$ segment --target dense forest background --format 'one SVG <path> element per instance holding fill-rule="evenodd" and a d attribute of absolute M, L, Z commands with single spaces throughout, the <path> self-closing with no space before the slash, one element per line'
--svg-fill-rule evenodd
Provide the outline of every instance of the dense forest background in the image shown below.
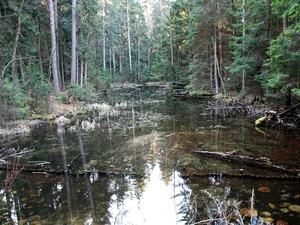
<path fill-rule="evenodd" d="M 13 0 L 0 0 L 0 105 L 0 120 L 26 117 L 32 109 L 43 109 L 52 94 L 60 97 L 61 101 L 66 101 L 71 96 L 88 101 L 96 100 L 99 93 L 109 89 L 112 83 L 132 82 L 141 84 L 152 81 L 179 83 L 184 84 L 190 93 L 231 94 L 242 96 L 251 93 L 260 97 L 277 98 L 286 97 L 286 104 L 291 104 L 292 97 L 300 95 L 300 0 L 294 0 L 140 0 Z"/>

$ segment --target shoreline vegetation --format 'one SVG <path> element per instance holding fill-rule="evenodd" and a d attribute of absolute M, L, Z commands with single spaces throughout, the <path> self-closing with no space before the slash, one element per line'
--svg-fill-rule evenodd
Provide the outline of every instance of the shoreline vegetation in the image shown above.
<path fill-rule="evenodd" d="M 181 100 L 202 98 L 207 97 L 215 101 L 209 101 L 208 107 L 204 110 L 203 114 L 209 114 L 222 117 L 237 116 L 247 116 L 253 118 L 254 126 L 257 127 L 261 127 L 271 122 L 272 127 L 278 124 L 291 128 L 298 128 L 300 118 L 299 113 L 288 117 L 285 115 L 294 109 L 300 108 L 300 104 L 299 102 L 288 108 L 281 109 L 277 107 L 277 112 L 273 110 L 276 106 L 269 104 L 262 100 L 259 100 L 252 95 L 242 96 L 237 96 L 233 94 L 229 95 L 210 95 L 207 93 L 189 93 L 186 89 L 178 88 L 170 83 L 164 84 L 157 82 L 151 82 L 143 86 L 133 83 L 116 83 L 111 86 L 111 90 L 109 93 L 116 90 L 121 90 L 125 92 L 129 90 L 139 90 L 144 87 L 156 87 L 158 90 L 154 93 L 162 95 L 168 93 L 175 100 L 181 99 Z M 81 100 L 75 96 L 69 96 L 69 93 L 63 92 L 58 96 L 50 95 L 46 104 L 46 110 L 39 110 L 43 113 L 35 113 L 35 111 L 31 110 L 28 117 L 24 119 L 7 121 L 2 123 L 0 127 L 0 137 L 3 137 L 28 134 L 33 128 L 46 123 L 52 123 L 57 118 L 61 116 L 69 118 L 85 114 L 87 112 L 84 107 L 89 104 Z M 104 91 L 103 95 L 107 97 L 108 92 Z M 288 122 L 283 121 L 288 118 Z"/>

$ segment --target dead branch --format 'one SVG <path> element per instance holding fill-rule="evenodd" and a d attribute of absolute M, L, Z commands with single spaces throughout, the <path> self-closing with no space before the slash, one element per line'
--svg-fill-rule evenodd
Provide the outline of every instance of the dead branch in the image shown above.
<path fill-rule="evenodd" d="M 12 157 L 20 157 L 29 152 L 31 152 L 34 150 L 32 149 L 25 148 L 21 149 L 20 148 L 19 146 L 16 150 L 16 148 L 12 147 L 13 148 L 2 148 L 0 151 L 0 163 L 6 163 L 5 159 Z"/>
<path fill-rule="evenodd" d="M 300 102 L 294 105 L 282 112 L 277 115 L 280 116 L 281 116 L 285 114 L 295 108 L 300 107 Z"/>
<path fill-rule="evenodd" d="M 22 170 L 25 167 L 19 168 L 19 158 L 14 158 L 14 160 L 11 166 L 11 168 L 10 170 L 7 165 L 7 169 L 6 178 L 4 181 L 4 188 L 5 192 L 9 192 L 12 186 L 14 181 L 18 175 Z"/>

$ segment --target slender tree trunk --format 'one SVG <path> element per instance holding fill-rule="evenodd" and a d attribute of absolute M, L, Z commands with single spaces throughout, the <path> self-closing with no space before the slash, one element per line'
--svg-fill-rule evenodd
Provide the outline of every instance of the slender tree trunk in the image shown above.
<path fill-rule="evenodd" d="M 109 65 L 110 77 L 112 77 L 112 50 L 110 47 L 109 52 Z"/>
<path fill-rule="evenodd" d="M 215 87 L 215 93 L 218 94 L 219 92 L 218 76 L 218 65 L 217 50 L 217 45 L 216 40 L 213 41 L 214 49 L 214 71 Z"/>
<path fill-rule="evenodd" d="M 245 4 L 245 0 L 243 0 L 242 5 L 243 17 L 242 21 L 243 27 L 243 31 L 241 32 L 243 32 L 242 36 L 243 34 L 242 40 L 243 38 L 243 51 L 242 49 L 243 53 L 243 59 L 244 57 L 244 51 L 245 51 L 244 47 L 245 43 L 245 27 L 246 19 Z M 242 89 L 244 92 L 245 88 L 245 70 L 243 67 L 242 72 Z"/>
<path fill-rule="evenodd" d="M 214 36 L 213 43 L 214 59 L 214 71 L 215 87 L 215 93 L 218 94 L 219 92 L 218 73 L 219 69 L 218 68 L 218 63 L 217 46 L 217 33 L 216 29 L 217 29 L 215 25 L 214 27 Z"/>
<path fill-rule="evenodd" d="M 213 77 L 213 70 L 212 65 L 213 65 L 211 61 L 212 61 L 211 50 L 210 45 L 208 45 L 207 50 L 208 53 L 207 54 L 209 68 L 210 82 L 210 90 L 212 93 L 214 88 L 213 84 L 214 86 Z"/>
<path fill-rule="evenodd" d="M 102 17 L 103 15 L 102 20 L 102 43 L 103 41 L 102 46 L 103 62 L 103 69 L 105 72 L 106 68 L 106 44 L 105 37 L 106 39 L 105 32 L 105 0 L 103 0 L 102 5 Z"/>
<path fill-rule="evenodd" d="M 223 65 L 223 52 L 222 37 L 221 22 L 219 22 L 218 25 L 218 42 L 219 58 L 219 75 L 222 79 L 223 81 L 223 69 L 222 71 Z M 217 6 L 217 8 L 219 17 L 221 17 L 220 12 L 220 6 L 218 1 Z"/>
<path fill-rule="evenodd" d="M 71 62 L 71 83 L 76 83 L 77 79 L 77 50 L 76 52 L 77 45 L 76 28 L 77 30 L 76 17 L 76 0 L 72 0 L 72 45 Z"/>
<path fill-rule="evenodd" d="M 38 51 L 39 63 L 40 71 L 42 75 L 41 80 L 42 84 L 44 82 L 43 71 L 43 67 L 42 56 L 41 51 L 42 53 L 41 46 L 41 38 L 39 34 L 38 37 L 38 44 L 37 42 L 38 47 Z M 41 32 L 40 23 L 38 18 L 37 17 L 36 21 L 39 32 Z"/>
<path fill-rule="evenodd" d="M 288 24 L 288 20 L 286 16 L 285 15 L 282 19 L 283 23 L 283 30 L 285 30 L 287 28 Z"/>
<path fill-rule="evenodd" d="M 150 72 L 151 71 L 152 63 L 152 49 L 151 44 L 148 48 L 148 71 Z"/>
<path fill-rule="evenodd" d="M 65 77 L 64 73 L 65 75 L 64 62 L 64 58 L 63 51 L 64 53 L 63 47 L 64 46 L 60 45 L 60 56 L 61 54 L 60 59 L 61 60 L 60 64 L 61 68 L 60 66 L 61 82 L 61 86 L 64 90 L 66 88 L 65 85 Z"/>
<path fill-rule="evenodd" d="M 172 68 L 174 65 L 174 61 L 173 46 L 173 40 L 172 27 L 170 27 L 170 44 L 171 58 L 171 64 Z"/>
<path fill-rule="evenodd" d="M 60 71 L 60 62 L 59 58 L 60 60 L 59 53 L 59 42 L 58 25 L 58 13 L 57 6 L 58 0 L 53 0 L 54 14 L 55 22 L 55 26 L 56 42 L 56 51 L 57 57 L 56 55 L 57 69 L 57 73 L 59 84 L 61 85 L 62 83 Z"/>
<path fill-rule="evenodd" d="M 115 73 L 116 69 L 116 64 L 115 51 L 115 47 L 113 44 L 112 53 L 113 67 L 113 75 Z"/>
<path fill-rule="evenodd" d="M 21 58 L 19 62 L 20 64 L 20 69 L 22 81 L 22 85 L 25 86 L 26 84 L 26 82 L 24 73 L 23 62 Z"/>
<path fill-rule="evenodd" d="M 129 9 L 129 5 L 128 0 L 127 1 L 127 6 L 126 10 L 127 16 L 127 26 L 128 42 L 128 48 L 129 60 L 129 64 L 130 74 L 132 74 L 132 64 L 131 49 L 131 43 L 130 28 L 130 24 Z"/>
<path fill-rule="evenodd" d="M 80 83 L 79 81 L 81 88 L 83 86 L 83 82 L 84 68 L 84 61 L 82 57 L 80 60 Z"/>
<path fill-rule="evenodd" d="M 56 50 L 57 50 L 56 46 L 56 42 L 55 25 L 54 10 L 53 6 L 53 2 L 52 0 L 48 0 L 49 6 L 50 20 L 51 38 L 51 60 L 52 68 L 53 82 L 54 90 L 56 93 L 60 92 L 60 87 L 58 77 L 57 59 L 57 55 Z"/>
<path fill-rule="evenodd" d="M 88 76 L 88 61 L 85 57 L 85 64 L 84 79 L 84 84 L 86 87 Z"/>
<path fill-rule="evenodd" d="M 120 45 L 119 48 L 119 70 L 121 77 L 123 74 L 123 54 L 122 45 Z"/>
<path fill-rule="evenodd" d="M 137 63 L 137 68 L 138 80 L 141 81 L 142 81 L 141 70 L 141 35 L 140 28 L 141 24 L 141 20 L 138 16 L 138 30 L 137 28 L 138 34 L 138 48 L 137 52 L 138 50 Z"/>
<path fill-rule="evenodd" d="M 269 40 L 271 35 L 271 33 L 270 35 L 271 25 L 271 0 L 267 0 L 267 36 Z"/>
<path fill-rule="evenodd" d="M 150 39 L 153 29 L 153 23 L 151 17 L 151 12 L 149 0 L 146 0 L 145 5 L 146 8 L 145 17 L 147 29 L 147 35 Z"/>
<path fill-rule="evenodd" d="M 19 42 L 19 38 L 21 27 L 21 23 L 22 23 L 21 19 L 21 15 L 23 7 L 24 0 L 22 0 L 22 1 L 19 8 L 18 17 L 18 21 L 16 34 L 14 42 L 13 49 L 11 57 L 11 73 L 14 83 L 16 89 L 19 89 L 18 74 L 17 76 L 16 67 L 16 57 L 17 49 Z"/>

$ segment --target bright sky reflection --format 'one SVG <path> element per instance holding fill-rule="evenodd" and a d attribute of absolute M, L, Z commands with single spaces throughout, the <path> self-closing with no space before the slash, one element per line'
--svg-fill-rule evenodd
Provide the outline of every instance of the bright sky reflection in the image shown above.
<path fill-rule="evenodd" d="M 129 189 L 124 195 L 125 196 L 122 202 L 118 201 L 116 195 L 112 195 L 109 209 L 110 217 L 110 224 L 121 225 L 165 225 L 186 224 L 180 221 L 183 215 L 178 214 L 178 211 L 181 205 L 178 203 L 181 203 L 184 196 L 174 197 L 181 192 L 182 185 L 185 185 L 184 180 L 180 177 L 178 172 L 175 171 L 168 185 L 162 179 L 162 175 L 158 164 L 157 163 L 150 173 L 150 176 L 145 189 L 140 198 L 138 199 L 135 193 L 136 186 Z M 128 182 L 132 182 L 132 180 L 128 180 Z M 185 190 L 189 189 L 185 186 Z"/>

